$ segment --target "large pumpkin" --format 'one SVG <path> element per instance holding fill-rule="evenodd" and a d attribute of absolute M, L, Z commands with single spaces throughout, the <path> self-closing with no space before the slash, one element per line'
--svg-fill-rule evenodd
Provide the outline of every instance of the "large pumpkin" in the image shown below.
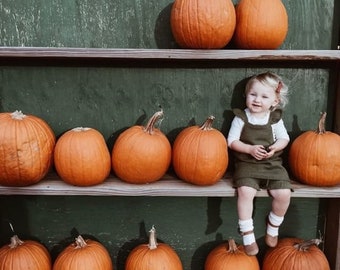
<path fill-rule="evenodd" d="M 321 241 L 317 239 L 306 241 L 296 238 L 284 238 L 279 240 L 278 245 L 274 248 L 269 249 L 265 255 L 263 262 L 262 270 L 330 270 L 330 267 L 326 257 L 322 251 L 317 246 Z"/>
<path fill-rule="evenodd" d="M 103 136 L 100 132 L 92 128 L 87 128 L 79 127 L 70 130 L 63 134 L 58 140 L 55 147 L 54 159 L 56 170 L 59 176 L 67 183 L 78 186 L 89 186 L 101 183 L 107 178 L 111 170 L 111 156 Z"/>
<path fill-rule="evenodd" d="M 182 264 L 179 257 L 175 251 L 172 247 L 165 243 L 157 243 L 156 232 L 155 228 L 153 226 L 150 231 L 149 240 L 149 244 L 141 244 L 135 247 L 129 254 L 126 261 L 125 266 L 125 270 L 179 270 L 183 270 Z"/>
<path fill-rule="evenodd" d="M 52 130 L 46 122 L 40 118 L 33 115 L 25 115 L 20 111 L 16 111 L 12 113 L 0 113 L 0 184 L 8 186 L 27 186 L 39 182 L 48 172 L 53 161 L 53 151 L 55 144 L 55 136 Z"/>
<path fill-rule="evenodd" d="M 52 268 L 51 259 L 48 251 L 43 245 L 36 241 L 30 240 L 21 241 L 17 235 L 11 236 L 11 241 L 9 245 L 5 245 L 0 248 L 0 269 L 7 270 L 19 270 L 23 269 L 46 270 L 51 270 Z"/>
<path fill-rule="evenodd" d="M 281 1 L 282 0 L 240 0 L 236 7 L 236 20 L 237 22 L 234 35 L 234 42 L 238 48 L 249 49 L 277 49 L 284 41 L 288 31 L 288 16 L 285 7 Z"/>
<path fill-rule="evenodd" d="M 293 176 L 299 181 L 303 183 L 315 186 L 332 186 L 340 184 L 340 137 L 338 134 L 325 130 L 325 125 L 326 113 L 323 113 L 320 118 L 318 128 L 316 131 L 307 131 L 298 136 L 293 142 L 289 151 L 289 163 Z"/>
<path fill-rule="evenodd" d="M 111 258 L 106 248 L 102 244 L 97 241 L 89 239 L 85 240 L 80 234 L 75 240 L 75 242 L 66 247 L 57 257 L 53 265 L 53 270 L 92 270 L 98 269 L 99 270 L 113 270 L 113 266 Z"/>
<path fill-rule="evenodd" d="M 191 126 L 183 129 L 175 139 L 173 147 L 173 157 L 172 162 L 174 170 L 179 178 L 190 183 L 198 185 L 211 185 L 216 183 L 224 174 L 228 165 L 228 161 L 227 142 L 223 134 L 218 130 L 212 127 L 214 116 L 210 116 L 201 126 Z"/>
<path fill-rule="evenodd" d="M 231 39 L 235 28 L 236 22 L 235 9 L 231 0 L 212 0 L 208 1 L 204 0 L 175 0 L 175 1 L 172 7 L 170 20 L 172 32 L 176 42 L 183 48 L 204 49 L 217 49 L 225 47 Z"/>
<path fill-rule="evenodd" d="M 230 239 L 227 243 L 223 243 L 214 248 L 208 255 L 205 264 L 204 270 L 236 270 L 234 269 L 243 270 L 260 270 L 259 263 L 256 256 L 249 256 L 245 253 L 243 245 L 237 246 L 234 240 Z"/>
<path fill-rule="evenodd" d="M 112 167 L 116 175 L 121 179 L 127 182 L 137 184 L 141 184 L 154 182 L 160 179 L 167 171 L 171 162 L 171 146 L 169 141 L 167 138 L 159 129 L 155 128 L 155 123 L 164 115 L 162 110 L 153 115 L 145 127 L 143 126 L 136 125 L 129 128 L 120 134 L 113 147 L 112 154 Z"/>

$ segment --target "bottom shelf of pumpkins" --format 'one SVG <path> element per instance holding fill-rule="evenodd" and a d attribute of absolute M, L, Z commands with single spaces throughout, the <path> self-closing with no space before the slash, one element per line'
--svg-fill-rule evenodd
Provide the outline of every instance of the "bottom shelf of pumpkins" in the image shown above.
<path fill-rule="evenodd" d="M 52 262 L 51 256 L 47 248 L 41 243 L 35 240 L 22 240 L 15 234 L 10 238 L 10 243 L 0 248 L 0 269 L 13 270 L 23 269 L 46 270 L 111 270 L 115 269 L 114 264 L 106 247 L 96 240 L 90 239 L 84 239 L 82 235 L 78 235 L 72 243 L 68 245 L 57 255 L 55 260 Z M 306 241 L 296 238 L 282 238 L 276 247 L 268 249 L 262 263 L 262 270 L 289 270 L 293 269 L 304 270 L 331 270 L 325 254 L 317 247 L 321 240 L 317 239 Z M 168 244 L 161 242 L 157 242 L 156 231 L 153 226 L 149 232 L 149 242 L 135 246 L 128 255 L 124 264 L 124 270 L 183 270 L 182 263 L 180 257 L 174 249 Z M 233 239 L 229 239 L 223 243 L 219 244 L 210 251 L 205 260 L 204 270 L 260 270 L 260 264 L 256 256 L 249 256 L 245 253 L 242 245 L 237 245 Z"/>
<path fill-rule="evenodd" d="M 216 184 L 226 173 L 229 161 L 226 138 L 220 131 L 212 127 L 214 116 L 209 116 L 201 126 L 190 126 L 183 129 L 176 137 L 172 146 L 166 136 L 155 125 L 163 115 L 163 109 L 151 116 L 146 126 L 133 126 L 122 132 L 114 143 L 111 154 L 102 133 L 93 128 L 86 128 L 80 127 L 69 130 L 62 134 L 57 141 L 53 131 L 45 121 L 33 115 L 25 115 L 19 111 L 11 113 L 0 113 L 0 185 L 22 187 L 36 184 L 45 177 L 53 164 L 59 177 L 68 184 L 81 187 L 97 185 L 104 182 L 112 170 L 119 179 L 132 184 L 148 184 L 160 180 L 167 172 L 171 165 L 179 179 L 197 186 L 210 186 Z M 315 186 L 335 186 L 340 184 L 339 166 L 340 162 L 340 135 L 325 130 L 326 113 L 321 116 L 317 131 L 306 131 L 293 141 L 290 150 L 288 159 L 290 167 L 296 179 L 305 184 Z"/>

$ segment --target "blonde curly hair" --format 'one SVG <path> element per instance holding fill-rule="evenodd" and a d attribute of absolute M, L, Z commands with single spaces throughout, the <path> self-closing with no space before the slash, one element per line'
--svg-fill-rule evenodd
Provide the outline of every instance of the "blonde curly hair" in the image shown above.
<path fill-rule="evenodd" d="M 245 90 L 246 95 L 255 81 L 257 81 L 268 87 L 272 88 L 275 92 L 279 101 L 278 105 L 274 108 L 272 109 L 274 110 L 280 108 L 284 108 L 288 103 L 288 86 L 285 84 L 280 76 L 274 73 L 270 72 L 266 72 L 254 76 L 250 78 L 246 85 Z"/>

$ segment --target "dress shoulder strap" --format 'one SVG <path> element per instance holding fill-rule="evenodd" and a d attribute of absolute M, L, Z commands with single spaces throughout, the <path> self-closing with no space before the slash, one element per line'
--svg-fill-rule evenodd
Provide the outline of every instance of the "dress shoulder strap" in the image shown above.
<path fill-rule="evenodd" d="M 245 111 L 237 108 L 235 109 L 233 109 L 233 111 L 234 115 L 240 118 L 245 122 L 248 122 L 248 120 L 245 112 L 243 112 Z"/>
<path fill-rule="evenodd" d="M 282 116 L 282 112 L 283 113 L 281 109 L 277 109 L 273 111 L 272 111 L 270 115 L 270 120 L 271 124 L 277 123 L 280 119 L 281 121 Z"/>

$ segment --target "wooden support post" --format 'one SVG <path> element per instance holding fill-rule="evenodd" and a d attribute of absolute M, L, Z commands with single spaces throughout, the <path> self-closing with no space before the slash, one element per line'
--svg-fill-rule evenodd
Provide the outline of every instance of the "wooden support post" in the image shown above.
<path fill-rule="evenodd" d="M 324 251 L 328 260 L 330 264 L 331 270 L 340 270 L 340 198 L 333 198 L 328 200 L 326 222 L 325 242 Z"/>

